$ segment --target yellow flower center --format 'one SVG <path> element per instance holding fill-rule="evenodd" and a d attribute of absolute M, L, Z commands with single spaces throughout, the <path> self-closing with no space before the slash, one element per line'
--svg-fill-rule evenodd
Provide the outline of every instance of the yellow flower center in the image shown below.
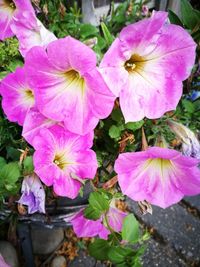
<path fill-rule="evenodd" d="M 53 162 L 54 163 L 62 170 L 63 170 L 69 165 L 75 164 L 75 162 L 72 162 L 68 159 L 66 153 L 67 155 L 66 151 L 61 151 L 63 152 L 57 152 L 55 155 Z"/>
<path fill-rule="evenodd" d="M 15 3 L 11 0 L 3 0 L 3 4 L 2 5 L 5 9 L 9 9 L 10 11 L 15 12 L 13 11 L 17 8 L 16 7 Z"/>
<path fill-rule="evenodd" d="M 73 69 L 70 69 L 70 70 L 64 73 L 64 75 L 66 78 L 67 82 L 67 86 L 73 85 L 77 87 L 78 89 L 79 87 L 83 96 L 85 89 L 85 83 L 84 79 L 80 74 L 79 72 Z"/>
<path fill-rule="evenodd" d="M 23 97 L 25 102 L 29 105 L 33 105 L 35 101 L 34 95 L 32 90 L 28 88 L 27 87 L 24 91 L 23 89 Z"/>
<path fill-rule="evenodd" d="M 144 57 L 142 57 L 137 54 L 133 54 L 130 58 L 130 59 L 127 60 L 124 65 L 125 68 L 130 74 L 134 72 L 138 72 L 139 70 L 143 70 L 145 64 L 145 60 L 146 61 Z"/>

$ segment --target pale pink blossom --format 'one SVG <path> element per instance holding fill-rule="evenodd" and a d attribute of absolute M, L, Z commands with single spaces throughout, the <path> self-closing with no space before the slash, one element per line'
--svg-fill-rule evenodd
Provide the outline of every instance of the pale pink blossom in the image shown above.
<path fill-rule="evenodd" d="M 23 125 L 25 117 L 27 113 L 31 108 L 35 106 L 35 102 L 34 91 L 27 79 L 26 72 L 24 68 L 17 68 L 15 72 L 7 75 L 2 81 L 1 79 L 0 88 L 0 93 L 2 97 L 2 107 L 9 121 L 16 122 L 20 125 Z"/>
<path fill-rule="evenodd" d="M 12 25 L 14 21 L 14 19 L 18 19 L 21 17 L 26 16 L 26 14 L 34 14 L 34 10 L 31 4 L 30 0 L 0 0 L 0 40 L 4 40 L 6 38 L 14 36 L 14 34 L 11 28 Z M 29 23 L 32 23 L 32 15 L 29 19 Z"/>
<path fill-rule="evenodd" d="M 34 161 L 35 173 L 39 176 L 43 183 L 48 186 L 52 186 L 56 194 L 60 196 L 65 196 L 73 199 L 78 196 L 80 188 L 86 179 L 94 179 L 97 169 L 97 161 L 95 152 L 90 149 L 93 144 L 93 132 L 90 133 L 84 136 L 77 135 L 67 131 L 62 126 L 52 126 L 51 131 L 45 128 L 41 129 L 40 131 L 33 140 L 33 147 L 35 148 Z"/>
<path fill-rule="evenodd" d="M 81 42 L 70 37 L 65 37 L 67 38 L 57 40 L 50 43 L 47 48 L 37 47 L 32 48 L 25 58 L 25 64 L 28 70 L 29 78 L 34 87 L 37 104 L 37 107 L 43 115 L 55 121 L 64 122 L 66 128 L 72 132 L 83 135 L 89 132 L 95 128 L 99 120 L 108 116 L 112 110 L 115 98 L 106 85 L 96 65 L 96 55 L 91 49 Z"/>
<path fill-rule="evenodd" d="M 149 147 L 146 151 L 125 153 L 119 155 L 118 159 L 116 160 L 114 168 L 118 175 L 118 181 L 122 191 L 122 193 L 128 196 L 135 201 L 143 201 L 145 200 L 160 207 L 165 208 L 180 201 L 185 195 L 195 195 L 200 193 L 200 170 L 198 167 L 199 160 L 190 157 L 184 156 L 179 152 L 172 149 L 157 147 Z"/>
<path fill-rule="evenodd" d="M 166 112 L 175 109 L 182 95 L 182 81 L 188 78 L 190 74 L 195 61 L 195 54 L 196 44 L 188 32 L 179 26 L 167 23 L 167 12 L 153 12 L 151 18 L 144 19 L 136 23 L 126 26 L 122 30 L 105 55 L 100 65 L 100 69 L 107 84 L 117 98 L 119 96 L 120 106 L 126 122 L 134 121 L 138 121 L 146 117 L 152 119 L 159 118 Z"/>

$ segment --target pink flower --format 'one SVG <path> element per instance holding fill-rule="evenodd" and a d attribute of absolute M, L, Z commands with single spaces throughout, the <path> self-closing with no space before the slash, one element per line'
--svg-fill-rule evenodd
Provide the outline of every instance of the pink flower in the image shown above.
<path fill-rule="evenodd" d="M 23 124 L 23 128 L 22 135 L 26 140 L 29 144 L 33 145 L 33 139 L 39 134 L 40 130 L 44 128 L 48 128 L 49 130 L 55 125 L 59 125 L 63 126 L 62 123 L 59 123 L 50 119 L 49 119 L 41 114 L 36 108 L 33 108 L 27 113 Z"/>
<path fill-rule="evenodd" d="M 194 195 L 200 193 L 200 171 L 197 166 L 199 161 L 190 157 L 184 156 L 177 151 L 171 149 L 156 147 L 152 147 L 142 152 L 126 153 L 119 155 L 118 159 L 116 160 L 114 168 L 118 175 L 118 181 L 123 193 L 136 201 L 143 201 L 145 200 L 160 207 L 165 208 L 180 201 L 184 195 Z"/>
<path fill-rule="evenodd" d="M 11 266 L 7 264 L 1 254 L 0 255 L 0 266 L 3 267 L 11 267 Z"/>
<path fill-rule="evenodd" d="M 39 111 L 45 116 L 56 121 L 64 121 L 65 127 L 72 132 L 83 135 L 89 132 L 95 128 L 99 120 L 108 116 L 113 108 L 114 100 L 114 96 L 108 89 L 103 79 L 96 66 L 96 55 L 91 49 L 79 41 L 74 39 L 71 37 L 65 37 L 67 38 L 57 40 L 49 44 L 46 49 L 39 47 L 32 48 L 28 54 L 25 60 L 29 75 L 36 91 L 36 98 Z"/>
<path fill-rule="evenodd" d="M 131 25 L 129 25 L 122 30 L 105 55 L 101 63 L 100 68 L 106 82 L 114 94 L 119 98 L 122 111 L 126 122 L 133 121 L 138 121 L 146 117 L 152 119 L 161 117 L 166 112 L 175 109 L 182 94 L 182 81 L 186 79 L 189 75 L 195 60 L 195 52 L 196 44 L 188 33 L 179 26 L 167 23 L 167 12 L 154 12 L 151 18 L 143 20 Z"/>
<path fill-rule="evenodd" d="M 107 238 L 110 233 L 110 231 L 102 224 L 102 220 L 100 219 L 96 220 L 96 221 L 85 218 L 84 215 L 83 210 L 82 210 L 76 214 L 71 221 L 73 228 L 74 231 L 78 237 L 93 237 L 98 236 L 103 239 L 107 239 Z"/>
<path fill-rule="evenodd" d="M 104 215 L 99 219 L 95 221 L 94 220 L 90 220 L 84 217 L 84 214 L 82 209 L 81 211 L 76 214 L 71 221 L 73 228 L 74 231 L 78 237 L 93 237 L 98 236 L 103 239 L 107 239 L 109 234 L 110 234 L 110 230 L 109 230 L 105 220 L 105 215 Z M 110 207 L 108 212 L 106 216 L 107 216 L 108 222 L 110 227 L 116 232 L 120 232 L 122 229 L 123 221 L 124 219 L 127 215 L 127 213 L 121 211 L 115 207 Z"/>
<path fill-rule="evenodd" d="M 93 143 L 93 133 L 90 133 L 85 136 L 80 136 L 69 132 L 60 126 L 56 126 L 50 131 L 47 129 L 42 129 L 39 134 L 33 140 L 33 145 L 35 149 L 34 158 L 34 162 L 35 172 L 47 186 L 52 186 L 56 194 L 60 196 L 65 196 L 74 199 L 78 194 L 83 181 L 86 179 L 93 179 L 96 173 L 97 167 L 97 162 L 95 153 L 90 148 Z"/>
<path fill-rule="evenodd" d="M 22 190 L 21 188 L 22 195 L 18 202 L 19 203 L 23 204 L 28 206 L 28 213 L 30 214 L 34 213 L 38 211 L 42 213 L 45 213 L 45 192 L 42 185 L 40 180 L 39 179 L 36 175 L 31 175 L 33 176 L 28 176 L 24 178 L 22 185 Z"/>
<path fill-rule="evenodd" d="M 35 103 L 34 93 L 32 88 L 27 80 L 26 73 L 24 68 L 17 68 L 15 72 L 8 75 L 1 81 L 0 88 L 0 93 L 2 97 L 2 106 L 5 113 L 8 119 L 13 122 L 17 122 L 19 125 L 23 125 L 24 120 L 27 113 L 34 105 Z"/>
<path fill-rule="evenodd" d="M 14 18 L 14 22 L 11 26 L 11 28 L 14 34 L 15 34 L 19 41 L 19 50 L 22 55 L 23 56 L 27 55 L 26 54 L 32 47 L 37 46 L 42 46 L 46 47 L 50 42 L 55 40 L 57 39 L 53 33 L 47 30 L 44 26 L 37 18 L 34 14 L 30 12 L 26 12 L 21 16 L 17 18 Z"/>
<path fill-rule="evenodd" d="M 31 4 L 30 0 L 0 0 L 0 40 L 4 40 L 5 38 L 12 37 L 14 34 L 11 28 L 11 26 L 13 23 L 14 19 L 16 19 L 26 15 L 28 13 L 34 13 L 34 10 Z M 29 18 L 29 23 L 31 23 L 32 17 Z"/>

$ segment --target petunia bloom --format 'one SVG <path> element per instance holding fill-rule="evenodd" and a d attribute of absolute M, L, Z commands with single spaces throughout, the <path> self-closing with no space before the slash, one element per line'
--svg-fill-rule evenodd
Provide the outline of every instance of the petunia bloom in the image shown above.
<path fill-rule="evenodd" d="M 96 221 L 85 218 L 84 215 L 83 210 L 82 210 L 76 214 L 72 219 L 71 221 L 73 228 L 74 231 L 78 237 L 94 237 L 98 236 L 103 239 L 107 239 L 107 238 L 110 233 L 110 231 L 102 224 L 102 220 L 100 219 L 96 220 Z"/>
<path fill-rule="evenodd" d="M 14 34 L 11 28 L 11 24 L 12 25 L 14 20 L 23 16 L 27 13 L 33 13 L 34 15 L 34 10 L 31 4 L 30 0 L 0 0 L 0 40 L 4 40 L 6 38 L 14 36 Z M 32 17 L 29 18 L 29 23 L 31 23 Z"/>
<path fill-rule="evenodd" d="M 2 106 L 5 113 L 8 119 L 13 122 L 17 122 L 19 125 L 23 125 L 25 117 L 30 108 L 34 107 L 35 103 L 34 91 L 27 80 L 26 73 L 24 68 L 17 68 L 15 72 L 7 75 L 1 82 L 0 87 L 0 93 L 2 97 Z"/>
<path fill-rule="evenodd" d="M 22 195 L 18 202 L 18 203 L 29 206 L 28 207 L 28 213 L 31 214 L 37 212 L 45 213 L 45 192 L 41 182 L 39 178 L 34 174 L 33 175 L 25 177 L 22 184 L 22 190 L 21 188 Z"/>
<path fill-rule="evenodd" d="M 26 54 L 32 47 L 37 46 L 42 46 L 46 47 L 49 43 L 57 39 L 55 35 L 51 32 L 47 30 L 41 22 L 36 18 L 35 14 L 30 12 L 26 12 L 21 16 L 17 18 L 14 18 L 14 22 L 11 26 L 11 28 L 14 34 L 15 34 L 19 41 L 19 50 L 22 55 L 23 56 L 27 55 Z"/>
<path fill-rule="evenodd" d="M 0 266 L 3 267 L 11 267 L 11 266 L 7 264 L 1 254 L 0 255 Z"/>
<path fill-rule="evenodd" d="M 199 159 L 200 159 L 200 145 L 199 141 L 193 132 L 188 128 L 182 124 L 171 120 L 170 120 L 167 122 L 170 128 L 182 142 L 182 151 L 184 155 L 193 157 Z"/>
<path fill-rule="evenodd" d="M 166 112 L 175 109 L 182 94 L 182 81 L 186 79 L 190 74 L 195 60 L 195 51 L 196 45 L 191 36 L 184 29 L 179 26 L 167 23 L 167 12 L 153 12 L 152 17 L 127 26 L 122 30 L 105 55 L 100 65 L 100 69 L 107 84 L 112 91 L 119 99 L 121 108 L 126 122 L 133 121 L 138 121 L 146 117 L 152 119 L 159 118 Z"/>
<path fill-rule="evenodd" d="M 95 128 L 99 120 L 108 116 L 113 108 L 115 98 L 109 90 L 96 66 L 96 55 L 91 49 L 81 42 L 70 37 L 66 37 L 52 42 L 48 45 L 46 50 L 40 47 L 35 47 L 30 50 L 25 59 L 25 65 L 27 66 L 29 77 L 34 87 L 37 102 L 37 106 L 40 112 L 45 116 L 56 121 L 63 121 L 67 129 L 72 132 L 83 135 L 89 132 Z"/>
<path fill-rule="evenodd" d="M 93 131 L 85 136 L 80 136 L 67 131 L 62 126 L 54 126 L 50 131 L 47 129 L 42 129 L 38 135 L 33 140 L 33 146 L 36 150 L 34 154 L 34 165 L 36 173 L 47 186 L 52 186 L 56 194 L 60 196 L 65 196 L 74 199 L 78 194 L 81 186 L 85 179 L 93 179 L 96 173 L 97 167 L 97 162 L 95 153 L 90 149 L 93 143 Z"/>
<path fill-rule="evenodd" d="M 118 181 L 123 193 L 136 201 L 143 201 L 145 200 L 160 207 L 165 208 L 180 201 L 185 195 L 194 195 L 200 193 L 200 171 L 197 166 L 199 162 L 198 160 L 190 157 L 184 156 L 179 152 L 171 149 L 158 147 L 151 147 L 145 151 L 120 154 L 117 160 L 116 160 L 114 168 L 118 175 Z"/>
<path fill-rule="evenodd" d="M 109 234 L 111 233 L 109 229 L 105 220 L 105 215 L 102 215 L 100 219 L 96 220 L 96 221 L 85 218 L 84 215 L 83 210 L 82 210 L 76 214 L 72 219 L 71 221 L 73 228 L 74 231 L 78 237 L 93 237 L 98 236 L 103 239 L 107 239 Z M 127 215 L 127 213 L 120 210 L 115 207 L 110 207 L 108 213 L 106 214 L 108 221 L 110 227 L 116 232 L 120 232 L 122 229 L 123 221 L 124 219 Z"/>
<path fill-rule="evenodd" d="M 36 136 L 38 135 L 41 129 L 46 128 L 50 129 L 55 125 L 59 125 L 63 126 L 63 124 L 61 123 L 59 123 L 50 119 L 49 119 L 41 114 L 37 109 L 38 108 L 33 108 L 29 110 L 29 111 L 26 115 L 23 125 L 23 128 L 22 135 L 29 144 L 33 145 L 33 141 L 35 137 Z"/>

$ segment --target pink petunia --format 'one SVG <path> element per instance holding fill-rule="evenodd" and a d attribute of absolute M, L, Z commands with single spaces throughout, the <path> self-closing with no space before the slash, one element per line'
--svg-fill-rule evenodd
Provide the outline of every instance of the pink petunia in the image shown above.
<path fill-rule="evenodd" d="M 107 239 L 109 234 L 110 234 L 110 230 L 109 230 L 105 219 L 105 215 L 102 215 L 100 219 L 96 220 L 96 221 L 85 218 L 84 215 L 83 210 L 82 210 L 76 214 L 72 219 L 71 221 L 73 228 L 74 231 L 78 237 L 93 237 L 98 236 L 103 239 Z M 120 232 L 122 229 L 123 221 L 127 214 L 126 212 L 122 212 L 122 211 L 113 206 L 110 206 L 108 213 L 106 214 L 108 221 L 110 227 L 116 232 Z"/>
<path fill-rule="evenodd" d="M 22 195 L 18 202 L 19 203 L 23 204 L 28 206 L 28 213 L 31 214 L 37 212 L 45 213 L 45 192 L 41 182 L 38 177 L 34 174 L 33 175 L 25 177 L 22 184 L 22 190 L 21 188 Z"/>
<path fill-rule="evenodd" d="M 40 112 L 45 116 L 56 121 L 63 121 L 67 129 L 72 132 L 83 135 L 89 132 L 95 128 L 99 120 L 108 116 L 113 108 L 115 98 L 109 90 L 96 66 L 96 55 L 91 49 L 81 42 L 70 37 L 66 37 L 52 42 L 48 45 L 46 50 L 40 47 L 35 47 L 30 50 L 25 59 L 25 65 L 27 66 L 29 77 L 36 91 L 37 106 Z"/>
<path fill-rule="evenodd" d="M 84 136 L 80 136 L 69 132 L 60 126 L 54 126 L 50 131 L 44 128 L 40 132 L 33 140 L 33 146 L 36 150 L 34 154 L 34 162 L 35 172 L 47 186 L 52 186 L 56 194 L 60 196 L 65 196 L 74 199 L 78 194 L 82 184 L 85 179 L 93 179 L 96 173 L 97 167 L 97 162 L 95 152 L 90 149 L 93 143 L 93 132 L 90 133 Z"/>
<path fill-rule="evenodd" d="M 7 264 L 1 254 L 0 255 L 0 266 L 3 267 L 11 267 L 11 266 Z"/>
<path fill-rule="evenodd" d="M 2 106 L 5 113 L 8 119 L 13 122 L 17 122 L 19 125 L 23 125 L 25 117 L 30 108 L 34 107 L 35 103 L 34 91 L 27 80 L 26 73 L 24 68 L 17 68 L 15 72 L 8 75 L 1 81 L 0 88 L 0 93 L 2 97 Z"/>
<path fill-rule="evenodd" d="M 47 30 L 44 26 L 36 17 L 36 15 L 30 12 L 26 12 L 21 16 L 17 18 L 14 18 L 14 22 L 11 26 L 11 28 L 14 34 L 15 34 L 19 41 L 19 50 L 23 57 L 26 55 L 26 54 L 32 47 L 37 46 L 42 46 L 46 47 L 49 43 L 57 39 L 53 33 Z"/>
<path fill-rule="evenodd" d="M 34 10 L 31 4 L 30 0 L 0 0 L 0 40 L 4 40 L 6 38 L 14 36 L 14 34 L 11 28 L 11 26 L 13 23 L 14 19 L 16 19 L 22 17 L 27 15 L 25 14 L 34 14 Z M 32 15 L 30 18 L 29 16 L 29 23 L 31 23 L 32 19 Z"/>
<path fill-rule="evenodd" d="M 159 118 L 166 112 L 175 109 L 182 94 L 182 81 L 186 79 L 190 74 L 195 60 L 195 52 L 196 44 L 188 33 L 184 29 L 179 26 L 167 23 L 167 12 L 153 12 L 152 17 L 127 26 L 122 30 L 105 55 L 100 65 L 100 69 L 107 84 L 114 94 L 119 98 L 122 111 L 126 122 L 133 121 L 138 121 L 146 117 L 152 119 Z"/>
<path fill-rule="evenodd" d="M 23 128 L 22 135 L 26 140 L 29 144 L 33 145 L 33 139 L 37 136 L 41 129 L 46 128 L 50 129 L 55 125 L 59 125 L 63 126 L 63 124 L 61 123 L 59 123 L 50 119 L 49 119 L 41 114 L 36 108 L 33 108 L 27 113 L 23 124 Z"/>
<path fill-rule="evenodd" d="M 73 228 L 74 231 L 78 237 L 93 237 L 98 236 L 103 239 L 107 239 L 107 238 L 110 233 L 110 231 L 102 224 L 102 220 L 100 219 L 96 220 L 96 221 L 85 218 L 84 215 L 83 210 L 82 210 L 76 214 L 72 219 L 71 221 Z"/>
<path fill-rule="evenodd" d="M 124 153 L 119 155 L 118 159 L 116 160 L 114 168 L 118 175 L 118 181 L 123 193 L 136 201 L 143 201 L 145 200 L 160 207 L 165 208 L 180 201 L 185 195 L 194 195 L 200 193 L 200 171 L 197 165 L 198 165 L 199 161 L 191 157 L 183 156 L 180 152 L 170 149 L 158 147 L 150 147 L 146 151 L 138 152 Z"/>

